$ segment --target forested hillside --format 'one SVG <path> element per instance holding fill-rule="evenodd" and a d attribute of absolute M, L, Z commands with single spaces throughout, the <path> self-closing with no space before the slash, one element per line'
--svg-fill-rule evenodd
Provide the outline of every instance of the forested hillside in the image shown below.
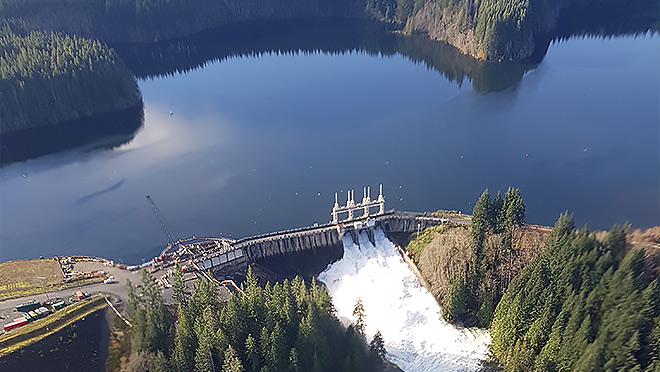
<path fill-rule="evenodd" d="M 610 23 L 622 18 L 635 25 L 635 31 L 658 30 L 660 17 L 656 0 L 561 0 L 555 1 L 539 0 L 398 0 L 399 8 L 408 9 L 401 20 L 406 23 L 406 31 L 427 33 L 432 39 L 445 40 L 467 54 L 480 59 L 503 61 L 537 61 L 543 56 L 550 41 L 558 34 L 570 34 L 581 30 L 581 24 L 600 24 L 592 30 L 607 29 Z M 571 18 L 578 14 L 581 22 L 566 22 L 559 24 L 564 18 Z"/>
<path fill-rule="evenodd" d="M 151 42 L 186 35 L 233 22 L 274 18 L 289 19 L 304 17 L 345 17 L 362 12 L 344 0 L 315 1 L 297 0 L 284 2 L 280 0 L 228 1 L 186 0 L 133 0 L 129 1 L 111 0 L 0 0 L 0 134 L 57 124 L 96 114 L 130 108 L 142 102 L 134 77 L 107 43 Z"/>
<path fill-rule="evenodd" d="M 524 224 L 525 207 L 518 189 L 509 189 L 502 199 L 500 192 L 493 200 L 486 189 L 475 204 L 471 225 L 443 225 L 428 229 L 411 241 L 406 247 L 432 292 L 443 306 L 443 315 L 447 321 L 469 326 L 490 327 L 494 354 L 504 370 L 514 372 L 545 371 L 660 371 L 660 226 L 643 231 L 631 231 L 629 226 L 615 227 L 608 232 L 590 232 L 585 228 L 575 230 L 572 216 L 563 214 L 552 229 Z M 445 212 L 437 212 L 444 217 L 453 217 Z"/>
<path fill-rule="evenodd" d="M 443 308 L 443 317 L 450 322 L 467 326 L 489 327 L 495 308 L 510 282 L 538 255 L 550 230 L 542 226 L 525 224 L 525 207 L 519 189 L 509 188 L 505 194 L 498 192 L 493 199 L 486 189 L 475 204 L 471 225 L 457 224 L 446 224 L 427 229 L 408 244 L 406 250 L 414 260 L 431 291 Z"/>
<path fill-rule="evenodd" d="M 653 0 L 562 0 L 558 1 L 538 0 L 289 0 L 246 0 L 242 1 L 222 0 L 215 1 L 207 0 L 0 0 L 0 19 L 16 30 L 58 31 L 101 40 L 108 43 L 150 42 L 184 36 L 225 25 L 246 21 L 315 18 L 369 18 L 397 24 L 407 33 L 418 32 L 426 34 L 432 39 L 446 41 L 463 52 L 479 59 L 503 61 L 519 61 L 539 60 L 557 29 L 557 21 L 562 13 L 577 6 L 593 8 L 593 12 L 580 11 L 581 17 L 598 24 L 600 19 L 616 19 L 632 12 L 649 15 L 635 20 L 644 23 L 643 27 L 658 30 L 657 2 Z"/>
<path fill-rule="evenodd" d="M 64 32 L 90 38 L 96 38 L 108 43 L 150 42 L 187 35 L 223 25 L 245 21 L 272 19 L 290 19 L 331 17 L 338 18 L 362 17 L 364 13 L 362 0 L 248 0 L 241 1 L 217 0 L 0 0 L 0 19 L 11 25 L 14 30 L 30 31 L 35 30 Z"/>
<path fill-rule="evenodd" d="M 218 302 L 215 284 L 199 281 L 193 294 L 187 293 L 179 270 L 175 270 L 174 285 L 175 312 L 165 306 L 158 287 L 144 270 L 142 280 L 142 297 L 136 296 L 130 282 L 128 283 L 131 314 L 136 347 L 141 353 L 142 364 L 131 366 L 132 370 L 166 371 L 289 372 L 351 371 L 358 372 L 378 371 L 383 368 L 384 347 L 382 338 L 376 335 L 368 348 L 362 332 L 361 318 L 345 332 L 333 313 L 331 299 L 325 290 L 314 282 L 308 286 L 301 278 L 260 286 L 250 270 L 240 292 L 232 295 L 227 303 Z"/>
<path fill-rule="evenodd" d="M 191 36 L 149 44 L 118 45 L 113 47 L 139 79 L 185 72 L 202 67 L 212 61 L 221 61 L 238 56 L 257 57 L 265 53 L 287 54 L 304 53 L 343 53 L 349 51 L 361 51 L 376 56 L 402 55 L 414 62 L 423 63 L 459 85 L 472 83 L 473 88 L 480 93 L 486 93 L 503 90 L 517 83 L 527 71 L 533 69 L 536 65 L 493 63 L 478 60 L 462 54 L 456 49 L 445 43 L 435 42 L 420 35 L 406 36 L 398 32 L 391 32 L 393 25 L 371 20 L 305 19 L 249 22 L 224 26 Z"/>
<path fill-rule="evenodd" d="M 82 117 L 136 106 L 140 100 L 138 89 L 131 74 L 108 45 L 152 42 L 177 38 L 224 25 L 234 25 L 243 21 L 336 18 L 368 18 L 386 22 L 406 34 L 417 32 L 450 43 L 464 53 L 480 59 L 503 61 L 538 61 L 554 36 L 585 32 L 580 26 L 583 18 L 590 21 L 586 32 L 599 32 L 602 28 L 598 20 L 622 19 L 627 20 L 606 32 L 612 33 L 659 29 L 657 0 L 563 0 L 553 2 L 542 0 L 243 0 L 0 0 L 0 97 L 1 133 L 60 123 Z M 580 7 L 580 11 L 567 18 L 572 27 L 557 34 L 557 22 L 566 9 Z M 460 77 L 461 73 L 452 71 L 450 75 Z M 498 82 L 485 79 L 486 85 Z M 627 23 L 638 23 L 633 29 Z M 598 11 L 589 12 L 591 5 Z M 522 75 L 524 68 L 516 73 Z"/>
<path fill-rule="evenodd" d="M 575 231 L 572 216 L 562 215 L 557 222 L 541 254 L 511 284 L 497 307 L 492 327 L 493 351 L 507 371 L 660 371 L 660 289 L 658 283 L 658 271 L 660 260 L 660 229 L 631 233 L 628 227 L 614 227 L 607 235 L 591 233 L 585 228 Z"/>
<path fill-rule="evenodd" d="M 134 107 L 141 104 L 141 97 L 134 77 L 117 55 L 101 42 L 72 36 L 53 33 L 31 32 L 24 37 L 10 32 L 0 33 L 0 134 L 59 123 L 89 115 Z"/>

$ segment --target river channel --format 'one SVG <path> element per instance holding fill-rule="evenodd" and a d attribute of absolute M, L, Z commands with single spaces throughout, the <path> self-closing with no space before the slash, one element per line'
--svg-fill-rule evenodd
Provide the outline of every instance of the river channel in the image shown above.
<path fill-rule="evenodd" d="M 175 71 L 155 73 L 138 80 L 144 101 L 144 123 L 131 141 L 115 148 L 76 149 L 11 164 L 0 169 L 0 261 L 68 254 L 88 254 L 137 263 L 157 255 L 167 242 L 144 196 L 151 195 L 171 231 L 181 238 L 195 235 L 240 237 L 329 221 L 335 191 L 344 202 L 347 189 L 354 188 L 359 199 L 363 186 L 383 184 L 388 209 L 423 211 L 454 209 L 469 213 L 483 189 L 521 188 L 529 223 L 552 224 L 563 210 L 574 212 L 577 225 L 588 224 L 591 229 L 605 229 L 628 220 L 635 227 L 648 227 L 660 223 L 660 39 L 656 33 L 606 38 L 572 38 L 551 44 L 545 58 L 537 65 L 515 67 L 517 76 L 502 83 L 483 83 L 488 69 L 469 68 L 458 74 L 456 65 L 434 66 L 425 55 L 445 55 L 441 46 L 436 52 L 417 53 L 414 45 L 405 48 L 297 46 L 276 50 L 261 49 L 228 55 Z"/>

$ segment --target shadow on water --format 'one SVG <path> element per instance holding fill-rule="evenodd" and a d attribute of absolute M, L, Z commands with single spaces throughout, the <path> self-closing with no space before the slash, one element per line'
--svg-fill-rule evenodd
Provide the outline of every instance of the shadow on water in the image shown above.
<path fill-rule="evenodd" d="M 123 179 L 111 186 L 102 190 L 91 193 L 84 196 L 79 199 L 75 202 L 78 206 L 84 204 L 93 199 L 109 192 L 114 191 L 118 189 L 123 185 L 126 180 L 127 179 Z"/>
<path fill-rule="evenodd" d="M 559 14 L 554 28 L 549 34 L 539 36 L 541 40 L 537 42 L 536 50 L 531 59 L 539 62 L 545 55 L 551 43 L 577 37 L 587 37 L 606 38 L 622 36 L 638 36 L 650 33 L 656 33 L 660 31 L 660 11 L 657 0 L 634 0 L 630 1 L 604 1 L 568 6 L 562 9 Z"/>
<path fill-rule="evenodd" d="M 105 315 L 105 309 L 91 314 L 69 326 L 39 341 L 1 358 L 0 359 L 0 370 L 5 371 L 61 371 L 100 372 L 105 371 L 105 361 L 107 357 L 107 340 L 109 333 L 109 327 Z"/>
<path fill-rule="evenodd" d="M 259 21 L 238 23 L 209 30 L 189 36 L 155 43 L 114 45 L 115 49 L 138 78 L 146 79 L 183 73 L 203 67 L 207 64 L 239 57 L 257 57 L 263 54 L 304 54 L 317 53 L 338 54 L 361 52 L 376 56 L 400 55 L 416 63 L 422 63 L 459 86 L 469 81 L 476 92 L 483 94 L 505 90 L 516 85 L 526 73 L 536 68 L 536 64 L 497 63 L 480 61 L 462 54 L 455 48 L 443 42 L 437 42 L 420 35 L 404 36 L 394 25 L 375 21 L 328 19 L 306 19 L 302 20 Z M 0 166 L 78 147 L 84 149 L 113 148 L 131 141 L 143 123 L 143 106 L 139 106 L 121 111 L 97 115 L 52 126 L 35 128 L 19 132 L 3 134 L 0 143 Z M 580 36 L 605 37 L 628 35 L 642 35 L 660 30 L 660 19 L 656 0 L 639 0 L 626 2 L 608 2 L 563 8 L 553 31 L 540 37 L 533 60 L 541 61 L 552 42 Z"/>
<path fill-rule="evenodd" d="M 596 2 L 568 7 L 562 10 L 557 21 L 557 28 L 553 36 L 554 40 L 561 40 L 572 37 L 596 37 L 637 36 L 660 31 L 660 8 L 657 0 L 634 0 L 636 1 Z"/>
<path fill-rule="evenodd" d="M 537 64 L 484 62 L 462 54 L 450 44 L 430 40 L 422 35 L 404 36 L 396 26 L 378 21 L 329 19 L 307 19 L 303 20 L 256 21 L 231 24 L 189 36 L 155 43 L 114 45 L 117 51 L 139 79 L 152 78 L 183 73 L 203 67 L 207 64 L 237 57 L 257 57 L 263 54 L 301 54 L 318 53 L 339 54 L 357 52 L 384 56 L 401 55 L 417 63 L 424 63 L 428 68 L 436 71 L 452 82 L 462 85 L 466 80 L 471 82 L 475 91 L 482 94 L 501 91 L 516 85 L 526 73 L 536 68 Z M 626 2 L 602 2 L 580 6 L 567 7 L 562 10 L 552 31 L 545 35 L 540 35 L 533 61 L 542 61 L 551 42 L 577 36 L 609 37 L 628 35 L 639 35 L 660 30 L 660 19 L 656 0 L 639 0 Z"/>
<path fill-rule="evenodd" d="M 84 151 L 99 149 L 111 149 L 131 141 L 144 123 L 143 104 L 131 108 L 111 113 L 98 114 L 93 116 L 71 121 L 57 125 L 34 128 L 17 132 L 3 134 L 0 143 L 0 165 L 4 166 L 13 163 L 27 160 L 69 149 L 79 148 Z"/>
<path fill-rule="evenodd" d="M 475 90 L 481 93 L 500 91 L 517 84 L 525 73 L 537 67 L 530 64 L 502 64 L 479 61 L 462 54 L 455 48 L 446 43 L 433 41 L 420 35 L 404 36 L 391 25 L 375 21 L 348 20 L 309 19 L 293 21 L 270 21 L 248 22 L 225 26 L 186 37 L 155 43 L 144 44 L 114 45 L 115 49 L 139 79 L 152 78 L 183 73 L 202 67 L 209 63 L 240 57 L 257 57 L 263 54 L 299 54 L 320 53 L 337 54 L 361 52 L 377 56 L 401 55 L 417 63 L 423 63 L 448 79 L 461 85 L 467 80 L 471 81 Z"/>

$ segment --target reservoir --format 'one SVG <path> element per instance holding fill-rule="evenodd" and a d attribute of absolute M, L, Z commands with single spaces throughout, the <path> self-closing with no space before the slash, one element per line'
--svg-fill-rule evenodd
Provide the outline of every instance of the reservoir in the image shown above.
<path fill-rule="evenodd" d="M 450 209 L 471 213 L 473 204 L 486 187 L 493 193 L 511 186 L 520 188 L 527 208 L 527 222 L 551 225 L 566 209 L 574 213 L 577 227 L 588 223 L 589 229 L 604 229 L 628 221 L 637 229 L 660 223 L 660 37 L 656 34 L 601 38 L 577 37 L 552 43 L 540 64 L 508 67 L 471 66 L 444 45 L 403 45 L 390 42 L 339 43 L 303 40 L 286 45 L 259 44 L 259 36 L 238 52 L 220 52 L 208 59 L 190 52 L 188 66 L 137 72 L 144 103 L 144 122 L 131 140 L 121 145 L 70 150 L 4 166 L 0 170 L 0 261 L 53 255 L 84 254 L 137 263 L 157 255 L 167 242 L 144 197 L 150 194 L 171 231 L 181 238 L 192 236 L 246 236 L 329 221 L 335 191 L 343 203 L 348 188 L 361 190 L 362 186 L 383 184 L 388 209 L 419 211 Z M 136 72 L 142 65 L 129 49 L 118 47 L 118 52 Z M 199 50 L 210 43 L 198 41 L 192 44 Z"/>

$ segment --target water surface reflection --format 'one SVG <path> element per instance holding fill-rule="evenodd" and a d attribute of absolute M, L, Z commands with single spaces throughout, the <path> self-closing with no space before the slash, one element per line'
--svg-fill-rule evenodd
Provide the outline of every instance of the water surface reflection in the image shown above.
<path fill-rule="evenodd" d="M 193 235 L 248 235 L 328 221 L 334 192 L 369 185 L 384 184 L 388 208 L 423 211 L 443 208 L 470 211 L 475 198 L 487 187 L 494 191 L 512 185 L 522 190 L 530 223 L 552 224 L 559 214 L 568 209 L 575 212 L 578 225 L 588 221 L 592 228 L 605 228 L 628 220 L 640 228 L 660 222 L 658 167 L 660 110 L 658 36 L 638 38 L 584 39 L 553 44 L 542 63 L 517 84 L 497 93 L 483 94 L 464 84 L 449 81 L 437 72 L 399 55 L 373 55 L 361 50 L 336 54 L 312 53 L 233 58 L 175 76 L 146 79 L 139 82 L 145 102 L 145 126 L 132 141 L 113 150 L 69 151 L 7 166 L 0 170 L 0 260 L 63 254 L 93 254 L 135 263 L 157 254 L 166 242 L 143 196 L 151 194 L 172 231 L 181 237 Z"/>

